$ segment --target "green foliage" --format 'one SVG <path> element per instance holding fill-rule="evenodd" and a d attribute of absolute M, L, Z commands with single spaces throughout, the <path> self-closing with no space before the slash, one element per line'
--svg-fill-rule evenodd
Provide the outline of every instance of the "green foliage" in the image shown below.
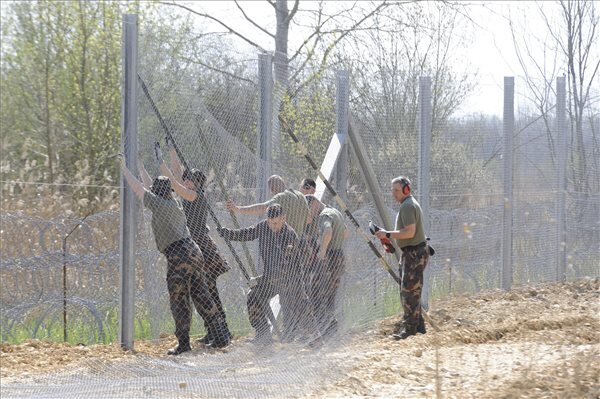
<path fill-rule="evenodd" d="M 335 86 L 314 84 L 309 86 L 303 91 L 297 94 L 292 101 L 288 96 L 283 101 L 280 115 L 293 132 L 307 149 L 311 157 L 318 165 L 322 163 L 332 136 L 335 132 L 336 126 L 335 103 Z M 299 182 L 307 176 L 315 177 L 315 172 L 305 160 L 300 150 L 294 143 L 285 131 L 282 131 L 281 153 L 279 157 L 282 161 L 278 167 L 286 169 L 284 174 Z"/>
<path fill-rule="evenodd" d="M 3 19 L 4 39 L 2 49 L 2 125 L 6 127 L 3 144 L 7 156 L 3 160 L 2 179 L 80 185 L 73 193 L 60 199 L 72 203 L 72 209 L 100 207 L 107 200 L 112 201 L 112 197 L 96 186 L 114 182 L 117 170 L 112 156 L 119 151 L 120 97 L 121 16 L 126 10 L 119 2 L 78 2 L 39 1 L 35 2 L 16 2 L 10 5 Z M 64 187 L 50 186 L 52 193 L 66 194 Z M 18 192 L 24 188 L 17 184 L 13 189 Z"/>
<path fill-rule="evenodd" d="M 48 183 L 46 187 L 15 183 L 5 183 L 2 187 L 3 209 L 14 208 L 5 194 L 31 200 L 43 195 L 48 201 L 35 203 L 49 214 L 64 213 L 66 209 L 80 213 L 87 213 L 116 206 L 118 171 L 114 157 L 120 151 L 121 119 L 121 84 L 122 14 L 130 12 L 137 12 L 140 23 L 152 27 L 147 33 L 160 37 L 161 46 L 152 52 L 143 47 L 144 39 L 140 38 L 140 53 L 154 69 L 148 72 L 160 73 L 160 68 L 177 67 L 185 69 L 187 64 L 179 62 L 190 50 L 185 36 L 191 25 L 186 18 L 157 13 L 154 3 L 137 1 L 126 3 L 108 1 L 88 2 L 70 2 L 41 0 L 34 2 L 15 2 L 9 5 L 2 17 L 1 125 L 3 129 L 1 175 L 3 181 L 16 181 Z"/>

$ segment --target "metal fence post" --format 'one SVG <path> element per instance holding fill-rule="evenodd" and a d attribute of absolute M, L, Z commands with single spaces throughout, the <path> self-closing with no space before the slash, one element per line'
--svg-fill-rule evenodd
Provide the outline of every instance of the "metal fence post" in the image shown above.
<path fill-rule="evenodd" d="M 120 230 L 120 283 L 121 295 L 120 299 L 119 340 L 124 349 L 133 349 L 134 326 L 135 262 L 135 240 L 137 223 L 136 218 L 136 198 L 131 188 L 127 187 L 121 173 L 120 180 L 121 207 Z M 122 143 L 126 165 L 133 171 L 136 167 L 137 143 L 137 54 L 138 19 L 136 14 L 124 14 L 123 19 L 123 37 L 122 60 L 123 75 L 122 92 Z"/>
<path fill-rule="evenodd" d="M 566 241 L 567 237 L 566 232 L 566 197 L 567 181 L 566 176 L 568 145 L 568 131 L 566 123 L 566 88 L 565 77 L 557 77 L 556 86 L 556 91 L 557 95 L 556 102 L 556 125 L 558 148 L 558 174 L 557 223 L 557 243 L 556 247 L 558 252 L 557 261 L 556 278 L 558 282 L 564 282 L 566 279 Z"/>
<path fill-rule="evenodd" d="M 270 195 L 268 190 L 267 183 L 268 178 L 271 174 L 272 152 L 272 137 L 273 93 L 272 60 L 272 55 L 267 53 L 262 53 L 258 55 L 259 62 L 258 65 L 258 75 L 260 91 L 260 97 L 258 121 L 258 139 L 257 146 L 259 156 L 257 160 L 257 201 L 262 203 L 268 199 Z"/>
<path fill-rule="evenodd" d="M 418 157 L 418 201 L 421 206 L 424 218 L 423 223 L 426 234 L 430 233 L 430 179 L 431 145 L 432 115 L 431 81 L 431 77 L 419 77 L 419 126 Z M 421 302 L 423 308 L 428 309 L 429 286 L 429 282 L 431 271 L 431 267 L 425 269 Z"/>
<path fill-rule="evenodd" d="M 336 133 L 344 137 L 342 141 L 344 143 L 340 152 L 336 167 L 336 191 L 345 202 L 347 199 L 348 161 L 348 147 L 346 138 L 348 133 L 349 111 L 349 71 L 342 70 L 336 73 Z"/>
<path fill-rule="evenodd" d="M 504 77 L 504 100 L 503 123 L 504 145 L 504 151 L 503 155 L 504 159 L 503 196 L 503 227 L 502 250 L 502 288 L 510 291 L 512 283 L 512 240 L 513 194 L 513 158 L 514 110 L 514 77 Z"/>

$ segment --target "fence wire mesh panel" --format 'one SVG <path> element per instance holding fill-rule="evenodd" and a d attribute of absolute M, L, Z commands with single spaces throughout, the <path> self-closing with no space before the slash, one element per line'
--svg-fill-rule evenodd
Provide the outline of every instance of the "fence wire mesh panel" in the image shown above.
<path fill-rule="evenodd" d="M 2 397 L 74 398 L 79 397 L 297 397 L 348 372 L 343 350 L 335 350 L 375 323 L 402 310 L 398 285 L 382 265 L 386 263 L 398 274 L 398 256 L 386 252 L 369 231 L 369 221 L 393 229 L 399 205 L 391 194 L 392 179 L 401 175 L 410 178 L 414 195 L 423 200 L 419 180 L 428 179 L 428 235 L 437 254 L 428 262 L 428 301 L 502 287 L 503 214 L 508 205 L 512 213 L 512 282 L 517 286 L 561 280 L 558 274 L 562 245 L 566 250 L 566 279 L 600 278 L 600 170 L 592 120 L 575 133 L 568 122 L 568 148 L 561 148 L 555 105 L 542 112 L 519 107 L 526 87 L 518 79 L 513 149 L 504 148 L 503 121 L 497 118 L 452 118 L 441 99 L 428 108 L 419 107 L 419 76 L 415 75 L 392 93 L 385 90 L 385 75 L 372 79 L 373 86 L 366 86 L 363 78 L 349 70 L 347 94 L 341 88 L 341 71 L 326 69 L 300 86 L 281 87 L 278 76 L 301 77 L 299 65 L 282 64 L 279 57 L 249 49 L 218 71 L 194 63 L 187 56 L 202 49 L 187 39 L 177 57 L 168 58 L 161 32 L 142 23 L 138 37 L 137 94 L 137 140 L 119 153 L 136 148 L 134 161 L 121 159 L 124 188 L 136 195 L 133 310 L 134 346 L 156 347 L 168 341 L 171 356 L 135 354 L 117 360 L 86 358 L 87 345 L 119 343 L 121 237 L 118 180 L 112 182 L 103 168 L 104 186 L 96 181 L 34 186 L 3 181 L 0 274 L 1 344 L 19 344 L 32 339 L 81 345 L 81 357 L 74 366 L 49 375 L 28 375 L 2 382 Z M 430 112 L 429 175 L 423 176 L 422 122 L 423 112 Z M 513 153 L 512 202 L 504 198 L 503 184 L 507 150 Z M 560 151 L 565 151 L 567 188 L 564 210 L 559 208 Z M 326 189 L 321 197 L 314 192 L 322 184 L 313 165 L 329 170 L 328 181 L 338 197 Z M 372 192 L 373 184 L 380 190 L 385 215 L 381 214 Z M 558 215 L 565 214 L 566 240 L 561 243 Z M 347 116 L 338 101 L 348 96 Z M 369 246 L 369 241 L 382 252 L 382 261 Z M 363 157 L 376 178 L 371 182 Z M 28 205 L 18 202 L 25 198 L 36 198 Z M 88 172 L 95 165 L 79 165 Z M 431 91 L 438 93 L 435 79 Z"/>

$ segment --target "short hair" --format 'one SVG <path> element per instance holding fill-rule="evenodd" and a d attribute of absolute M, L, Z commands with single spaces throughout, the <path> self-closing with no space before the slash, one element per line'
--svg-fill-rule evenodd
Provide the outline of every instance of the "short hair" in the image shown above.
<path fill-rule="evenodd" d="M 307 178 L 306 178 L 302 181 L 301 186 L 305 189 L 316 188 L 316 183 L 313 179 Z"/>
<path fill-rule="evenodd" d="M 280 216 L 284 214 L 282 206 L 279 204 L 270 204 L 266 210 L 267 218 L 272 219 Z"/>
<path fill-rule="evenodd" d="M 206 177 L 203 172 L 198 169 L 194 168 L 192 169 L 185 169 L 183 173 L 182 178 L 185 182 L 185 180 L 189 180 L 193 182 L 196 186 L 198 188 L 199 188 L 203 187 L 206 181 Z"/>
<path fill-rule="evenodd" d="M 269 189 L 272 189 L 272 191 L 281 192 L 285 191 L 286 187 L 285 183 L 282 177 L 278 175 L 273 175 L 269 177 L 268 181 L 268 185 Z"/>
<path fill-rule="evenodd" d="M 172 189 L 171 182 L 169 178 L 165 176 L 157 176 L 153 181 L 152 185 L 150 186 L 150 190 L 152 193 L 161 197 L 167 198 L 171 196 Z"/>
<path fill-rule="evenodd" d="M 395 177 L 397 178 L 392 179 L 392 184 L 401 184 L 410 186 L 411 185 L 411 181 L 406 177 L 402 176 Z"/>
<path fill-rule="evenodd" d="M 399 176 L 393 179 L 392 180 L 392 185 L 395 184 L 399 184 L 402 186 L 403 192 L 406 196 L 412 189 L 411 184 L 411 180 L 404 176 Z M 405 186 L 408 190 L 408 192 L 405 192 Z"/>

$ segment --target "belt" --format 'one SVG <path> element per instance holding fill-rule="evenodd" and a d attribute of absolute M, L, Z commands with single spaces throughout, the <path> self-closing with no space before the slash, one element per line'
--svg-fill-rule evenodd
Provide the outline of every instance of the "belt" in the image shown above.
<path fill-rule="evenodd" d="M 401 248 L 402 251 L 404 252 L 410 250 L 416 250 L 421 248 L 425 246 L 426 245 L 426 241 L 419 244 L 412 246 L 406 246 Z"/>

